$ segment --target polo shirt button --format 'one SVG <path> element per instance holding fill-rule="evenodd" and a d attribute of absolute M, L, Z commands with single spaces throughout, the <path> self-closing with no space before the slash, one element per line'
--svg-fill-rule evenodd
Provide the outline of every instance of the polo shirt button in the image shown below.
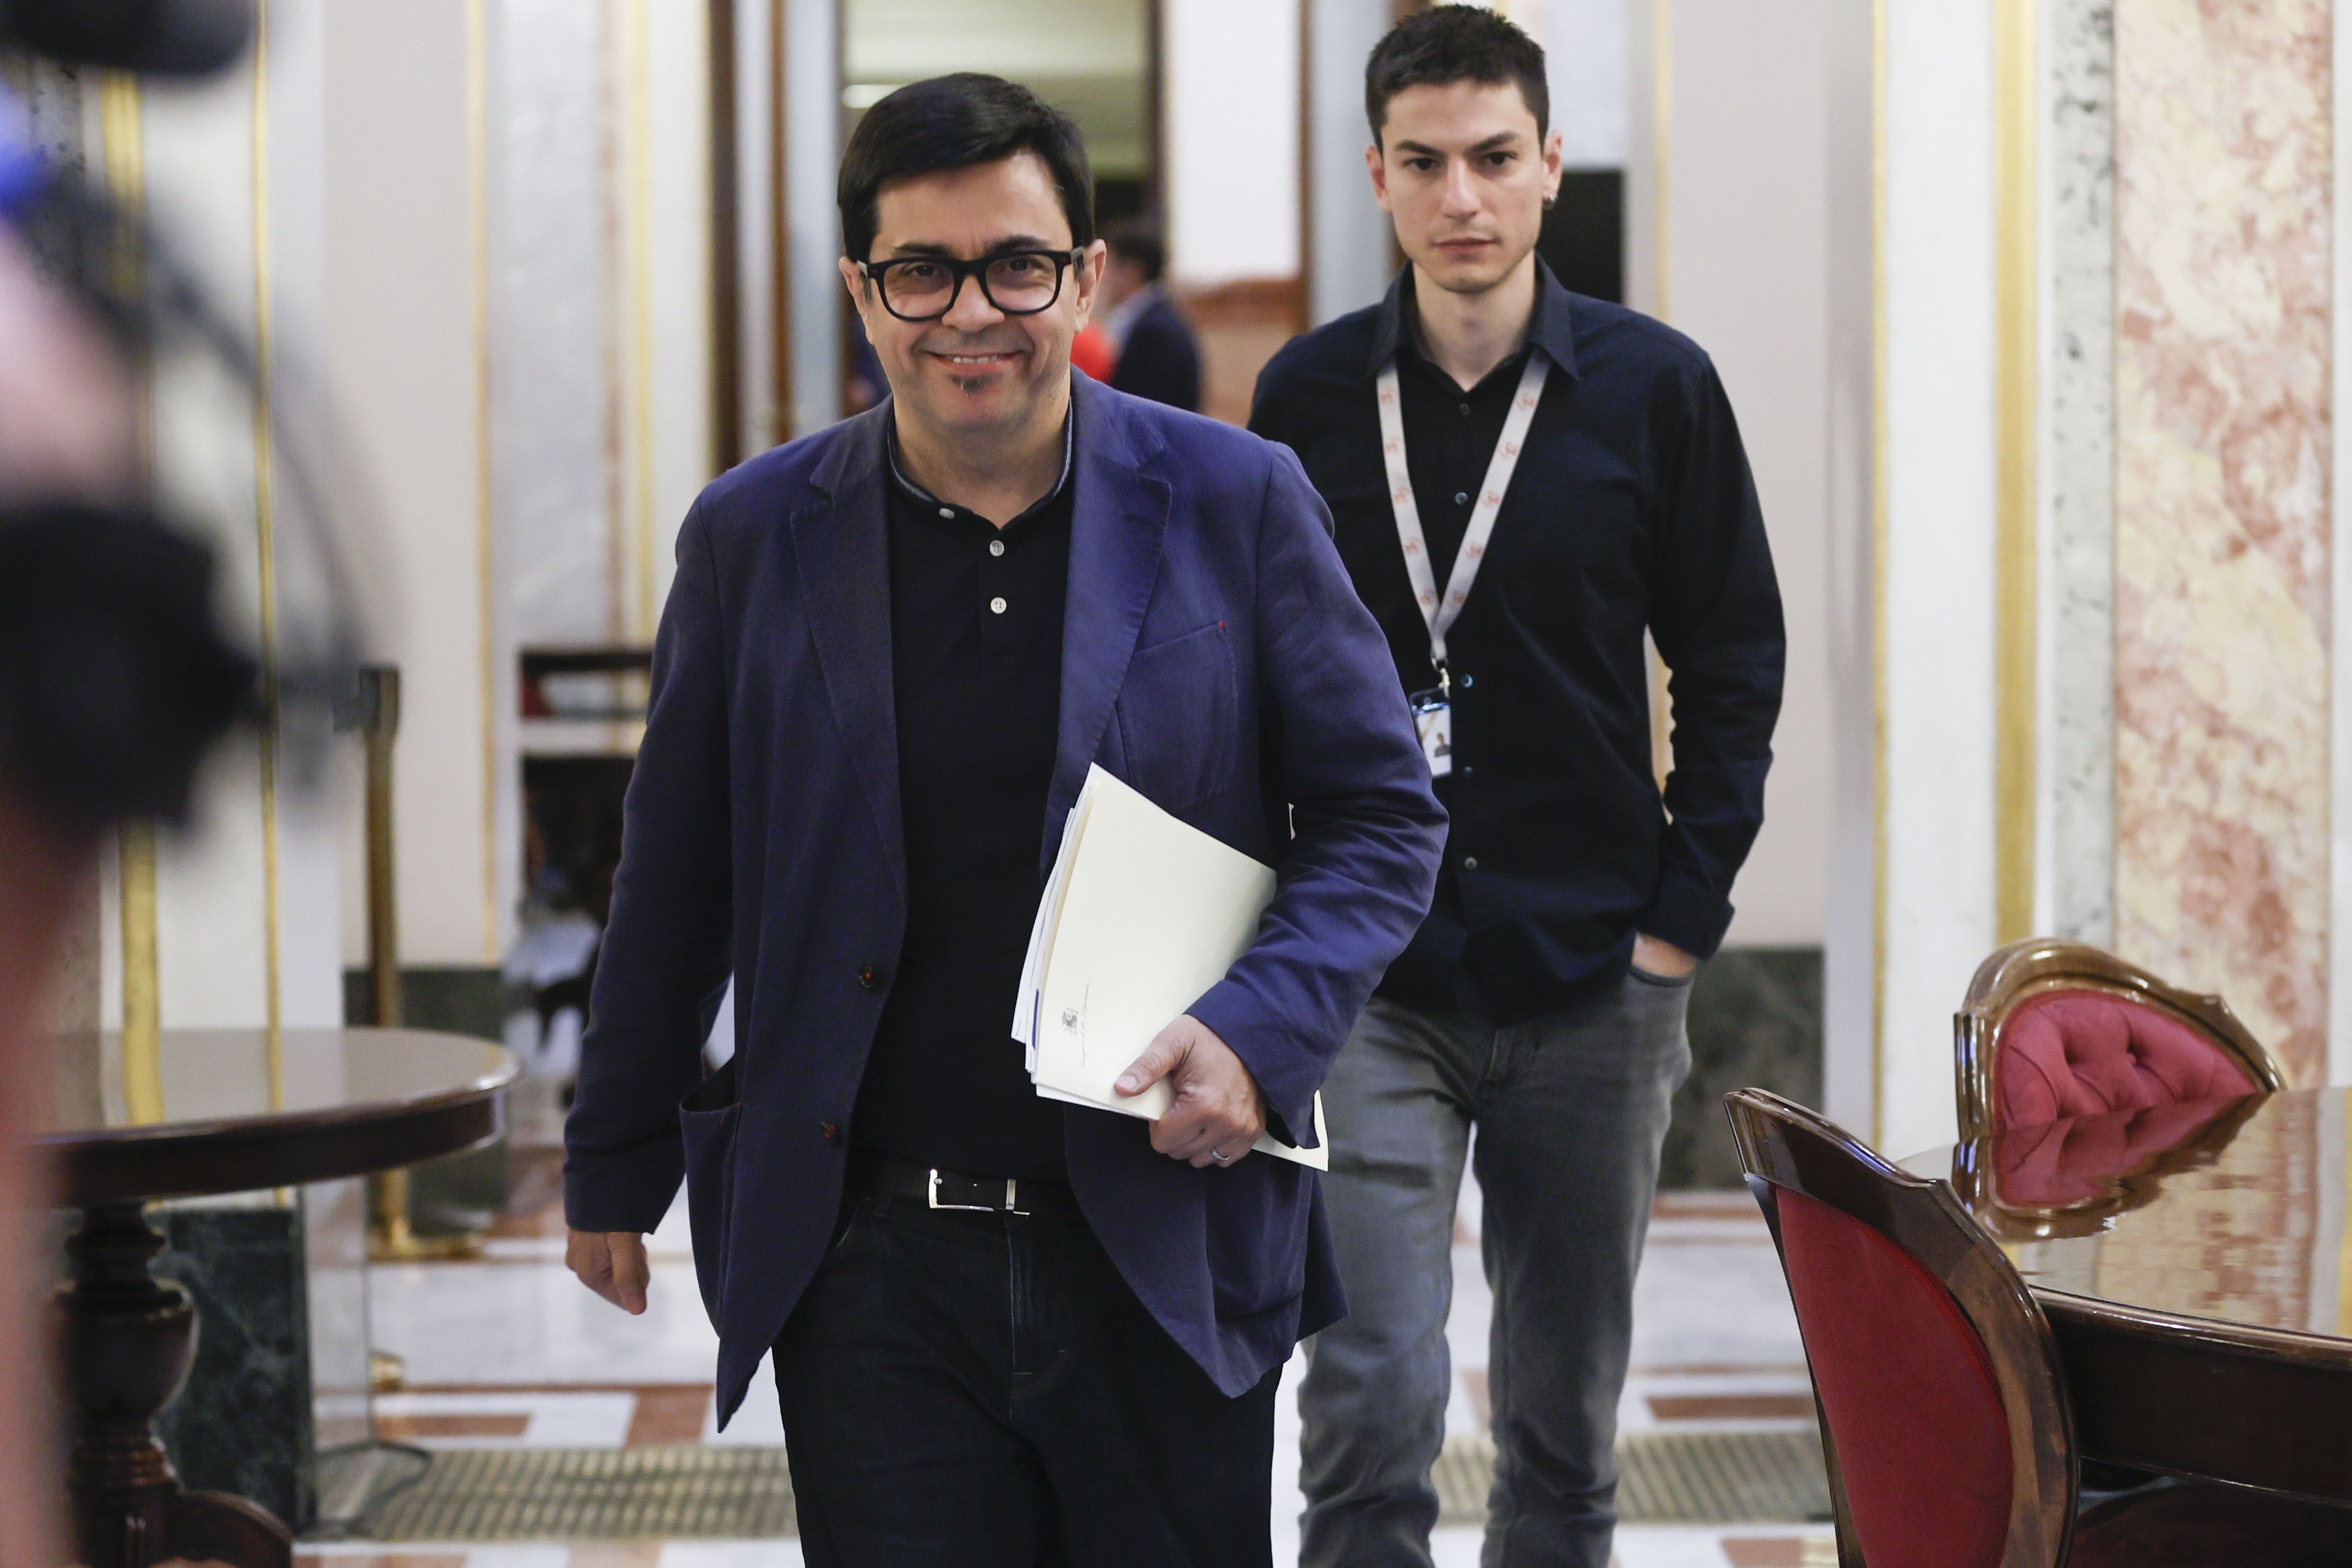
<path fill-rule="evenodd" d="M 1471 405 L 1467 402 L 1464 402 L 1459 405 L 1458 412 L 1463 416 L 1468 416 L 1472 411 Z"/>
<path fill-rule="evenodd" d="M 857 979 L 860 985 L 869 991 L 878 991 L 884 986 L 885 979 L 882 970 L 874 964 L 869 963 L 861 966 L 857 972 Z"/>
<path fill-rule="evenodd" d="M 818 1127 L 822 1140 L 828 1144 L 837 1142 L 839 1131 L 837 1124 L 830 1120 L 819 1121 Z"/>
<path fill-rule="evenodd" d="M 939 510 L 939 515 L 944 519 L 951 519 L 956 515 L 952 507 L 941 506 Z"/>
<path fill-rule="evenodd" d="M 1475 774 L 1475 769 L 1474 764 L 1464 763 L 1458 770 L 1461 776 L 1466 778 Z"/>
<path fill-rule="evenodd" d="M 989 553 L 993 557 L 1002 557 L 1005 552 L 1004 542 L 1000 539 L 990 541 L 988 547 Z"/>
<path fill-rule="evenodd" d="M 1475 678 L 1466 672 L 1460 676 L 1458 683 L 1465 690 L 1475 687 Z"/>
<path fill-rule="evenodd" d="M 1462 863 L 1462 870 L 1475 872 L 1479 868 L 1479 860 L 1474 856 L 1464 857 Z"/>
<path fill-rule="evenodd" d="M 992 598 L 990 602 L 990 608 L 992 613 L 1000 616 L 1005 613 L 1007 608 L 1007 602 L 1005 598 L 999 596 Z"/>
<path fill-rule="evenodd" d="M 1467 492 L 1456 492 L 1454 499 L 1456 505 L 1467 504 L 1469 498 Z"/>

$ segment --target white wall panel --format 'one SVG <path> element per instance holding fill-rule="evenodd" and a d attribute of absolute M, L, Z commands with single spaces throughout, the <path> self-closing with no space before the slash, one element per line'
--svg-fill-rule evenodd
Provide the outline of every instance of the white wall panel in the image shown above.
<path fill-rule="evenodd" d="M 488 689 L 478 598 L 475 348 L 465 0 L 333 0 L 326 42 L 326 247 L 329 370 L 352 442 L 344 456 L 357 483 L 370 484 L 384 532 L 383 563 L 397 581 L 360 584 L 373 597 L 396 592 L 403 614 L 384 629 L 384 652 L 404 669 L 404 707 L 396 783 L 403 955 L 412 964 L 478 964 L 497 951 L 496 920 L 486 889 L 484 704 Z M 351 955 L 363 938 L 358 920 L 349 920 Z M 353 875 L 347 910 L 361 894 Z"/>
<path fill-rule="evenodd" d="M 1308 0 L 1307 145 L 1312 252 L 1307 300 L 1310 322 L 1317 325 L 1379 300 L 1392 278 L 1393 230 L 1371 193 L 1363 154 L 1370 138 L 1364 108 L 1363 80 L 1366 59 L 1390 24 L 1387 0 Z"/>
<path fill-rule="evenodd" d="M 1994 937 L 1994 372 L 1991 8 L 1896 5 L 1886 8 L 1884 185 L 1886 548 L 1883 640 L 1885 676 L 1885 967 L 1881 979 L 1881 1146 L 1897 1157 L 1948 1140 L 1955 1125 L 1949 1018 Z"/>
<path fill-rule="evenodd" d="M 789 306 L 792 326 L 791 435 L 806 434 L 835 421 L 841 414 L 843 314 L 847 300 L 836 267 L 842 246 L 834 195 L 840 152 L 840 84 L 836 0 L 785 0 L 786 238 L 790 258 Z"/>
<path fill-rule="evenodd" d="M 1264 0 L 1173 0 L 1162 12 L 1164 135 L 1171 273 L 1185 285 L 1206 286 L 1239 279 L 1295 277 L 1300 268 L 1300 61 L 1299 11 L 1294 4 L 1269 5 Z"/>
<path fill-rule="evenodd" d="M 1564 163 L 1571 168 L 1622 168 L 1629 158 L 1633 104 L 1628 27 L 1633 8 L 1633 0 L 1542 0 L 1540 38 L 1546 51 L 1551 125 L 1561 133 Z M 1780 14 L 1750 5 L 1738 8 L 1743 19 L 1749 12 L 1764 22 Z M 1801 14 L 1788 32 L 1801 34 L 1805 30 Z M 1755 29 L 1738 28 L 1743 37 Z"/>
<path fill-rule="evenodd" d="M 1666 237 L 1673 285 L 1672 322 L 1713 357 L 1739 421 L 1779 573 L 1789 640 L 1788 671 L 1762 831 L 1733 891 L 1737 915 L 1727 940 L 1736 945 L 1817 945 L 1823 942 L 1832 788 L 1828 630 L 1827 440 L 1829 348 L 1827 91 L 1830 0 L 1785 0 L 1767 10 L 1742 0 L 1675 0 L 1669 64 L 1673 103 Z"/>

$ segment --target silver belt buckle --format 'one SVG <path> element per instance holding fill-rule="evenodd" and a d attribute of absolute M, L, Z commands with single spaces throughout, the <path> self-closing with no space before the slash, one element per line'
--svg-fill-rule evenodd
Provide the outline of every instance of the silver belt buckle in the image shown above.
<path fill-rule="evenodd" d="M 933 1210 L 993 1213 L 1003 1212 L 1024 1215 L 1029 1212 L 1017 1207 L 1017 1182 L 1010 1177 L 1005 1180 L 1005 1197 L 1003 1206 L 982 1204 L 961 1204 L 944 1203 L 940 1200 L 938 1193 L 941 1172 L 935 1167 L 928 1171 L 927 1205 Z"/>

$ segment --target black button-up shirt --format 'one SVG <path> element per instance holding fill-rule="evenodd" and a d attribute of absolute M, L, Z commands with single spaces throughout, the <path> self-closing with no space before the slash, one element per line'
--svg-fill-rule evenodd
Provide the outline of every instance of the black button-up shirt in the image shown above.
<path fill-rule="evenodd" d="M 1055 489 L 1005 527 L 940 501 L 901 474 L 893 445 L 887 499 L 895 719 L 909 906 L 905 940 L 852 1116 L 852 1142 L 923 1165 L 987 1176 L 1059 1177 L 1064 1172 L 1063 1107 L 1036 1094 L 1008 1025 L 1040 890 L 1042 837 L 1056 748 L 1063 627 L 1073 503 L 1067 433 L 1063 474 Z"/>
<path fill-rule="evenodd" d="M 1467 393 L 1418 352 L 1409 269 L 1382 302 L 1292 341 L 1257 383 L 1251 428 L 1293 447 L 1333 512 L 1338 546 L 1360 594 L 1383 627 L 1407 691 L 1436 686 L 1426 623 L 1409 584 L 1388 491 L 1373 386 L 1382 364 L 1397 360 L 1409 469 L 1437 584 L 1445 584 L 1528 353 L 1547 354 L 1554 365 L 1473 590 L 1447 639 L 1453 685 L 1453 774 L 1436 785 L 1453 821 L 1433 913 L 1381 988 L 1406 1005 L 1511 1023 L 1566 1005 L 1594 983 L 1621 976 L 1640 931 L 1706 957 L 1718 946 L 1730 920 L 1729 888 L 1759 830 L 1786 650 L 1780 600 L 1762 520 L 1731 408 L 1708 357 L 1682 335 L 1629 310 L 1568 293 L 1539 263 L 1538 300 L 1527 346 Z M 1662 795 L 1653 766 L 1645 630 L 1671 672 L 1674 763 Z"/>

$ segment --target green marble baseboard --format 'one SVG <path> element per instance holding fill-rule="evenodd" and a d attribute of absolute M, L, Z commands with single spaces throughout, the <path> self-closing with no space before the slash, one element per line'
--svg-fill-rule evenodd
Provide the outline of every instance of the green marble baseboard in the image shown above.
<path fill-rule="evenodd" d="M 1662 1161 L 1661 1188 L 1669 1191 L 1737 1190 L 1743 1184 L 1722 1106 L 1724 1095 L 1739 1088 L 1761 1087 L 1809 1106 L 1821 1104 L 1823 1077 L 1822 952 L 1817 947 L 1726 949 L 1700 968 L 1690 1000 L 1689 1026 L 1693 1070 L 1677 1097 Z"/>

